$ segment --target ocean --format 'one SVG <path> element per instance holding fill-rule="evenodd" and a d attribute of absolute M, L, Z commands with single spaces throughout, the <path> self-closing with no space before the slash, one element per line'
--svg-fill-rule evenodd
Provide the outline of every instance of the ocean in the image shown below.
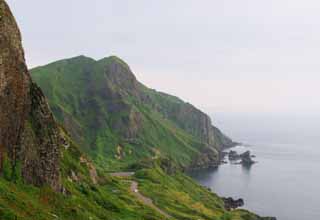
<path fill-rule="evenodd" d="M 214 115 L 213 120 L 215 124 L 236 141 L 242 142 L 245 146 L 239 146 L 233 149 L 239 152 L 250 150 L 255 157 L 257 163 L 248 168 L 238 165 L 228 163 L 223 165 L 216 169 L 198 171 L 190 175 L 201 184 L 210 188 L 219 195 L 226 197 L 243 198 L 245 202 L 244 208 L 263 216 L 275 216 L 279 220 L 315 220 L 320 219 L 320 145 L 319 137 L 320 127 L 320 118 L 315 116 L 310 116 L 306 117 L 302 116 L 290 115 L 228 114 L 219 113 Z"/>

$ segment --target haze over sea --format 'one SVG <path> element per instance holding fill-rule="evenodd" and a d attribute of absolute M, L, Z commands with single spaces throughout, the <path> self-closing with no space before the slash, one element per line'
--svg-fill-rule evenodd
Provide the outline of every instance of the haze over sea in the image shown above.
<path fill-rule="evenodd" d="M 244 150 L 249 150 L 256 156 L 255 160 L 259 162 L 255 164 L 249 169 L 238 165 L 225 164 L 214 170 L 209 170 L 193 173 L 192 176 L 200 183 L 210 188 L 220 195 L 225 197 L 230 196 L 236 198 L 243 198 L 245 202 L 245 208 L 265 216 L 275 216 L 280 220 L 313 220 L 320 219 L 320 189 L 319 185 L 320 179 L 320 149 L 319 145 L 320 117 L 316 116 L 278 115 L 240 114 L 236 114 L 216 113 L 213 118 L 214 124 L 235 140 L 249 145 L 249 147 L 242 147 L 234 148 L 240 152 Z"/>

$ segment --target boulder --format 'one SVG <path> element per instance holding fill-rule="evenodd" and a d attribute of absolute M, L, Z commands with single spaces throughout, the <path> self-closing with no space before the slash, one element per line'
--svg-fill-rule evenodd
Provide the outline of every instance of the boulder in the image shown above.
<path fill-rule="evenodd" d="M 231 197 L 227 197 L 229 198 L 222 198 L 224 202 L 225 208 L 225 209 L 229 211 L 233 209 L 235 209 L 243 206 L 244 204 L 244 200 L 242 199 L 241 198 L 236 200 Z"/>
<path fill-rule="evenodd" d="M 255 163 L 256 162 L 252 160 L 251 152 L 249 151 L 247 151 L 245 152 L 241 154 L 240 153 L 241 163 L 243 165 L 245 165 L 249 166 Z"/>

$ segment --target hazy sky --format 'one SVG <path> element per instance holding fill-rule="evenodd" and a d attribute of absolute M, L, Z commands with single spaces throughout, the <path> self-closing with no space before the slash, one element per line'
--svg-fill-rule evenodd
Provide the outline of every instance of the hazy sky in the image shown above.
<path fill-rule="evenodd" d="M 210 112 L 263 112 L 300 113 L 307 114 L 320 112 L 320 73 L 320 3 L 316 0 L 201 0 L 69 0 L 26 0 L 6 0 L 11 6 L 22 32 L 26 55 L 29 66 L 41 65 L 59 59 L 83 54 L 98 59 L 111 55 L 116 55 L 122 58 L 129 64 L 139 80 L 153 88 L 174 94 Z"/>

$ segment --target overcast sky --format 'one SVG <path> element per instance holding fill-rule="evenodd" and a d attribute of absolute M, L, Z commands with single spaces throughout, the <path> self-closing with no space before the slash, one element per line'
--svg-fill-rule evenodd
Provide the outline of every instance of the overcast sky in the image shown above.
<path fill-rule="evenodd" d="M 111 55 L 117 55 L 127 62 L 140 81 L 153 88 L 174 94 L 209 112 L 247 112 L 317 114 L 320 110 L 320 61 L 320 3 L 316 0 L 203 0 L 59 0 L 48 0 L 7 0 L 13 10 L 22 32 L 27 61 L 30 67 L 41 65 L 60 59 L 82 54 L 98 59 Z"/>

